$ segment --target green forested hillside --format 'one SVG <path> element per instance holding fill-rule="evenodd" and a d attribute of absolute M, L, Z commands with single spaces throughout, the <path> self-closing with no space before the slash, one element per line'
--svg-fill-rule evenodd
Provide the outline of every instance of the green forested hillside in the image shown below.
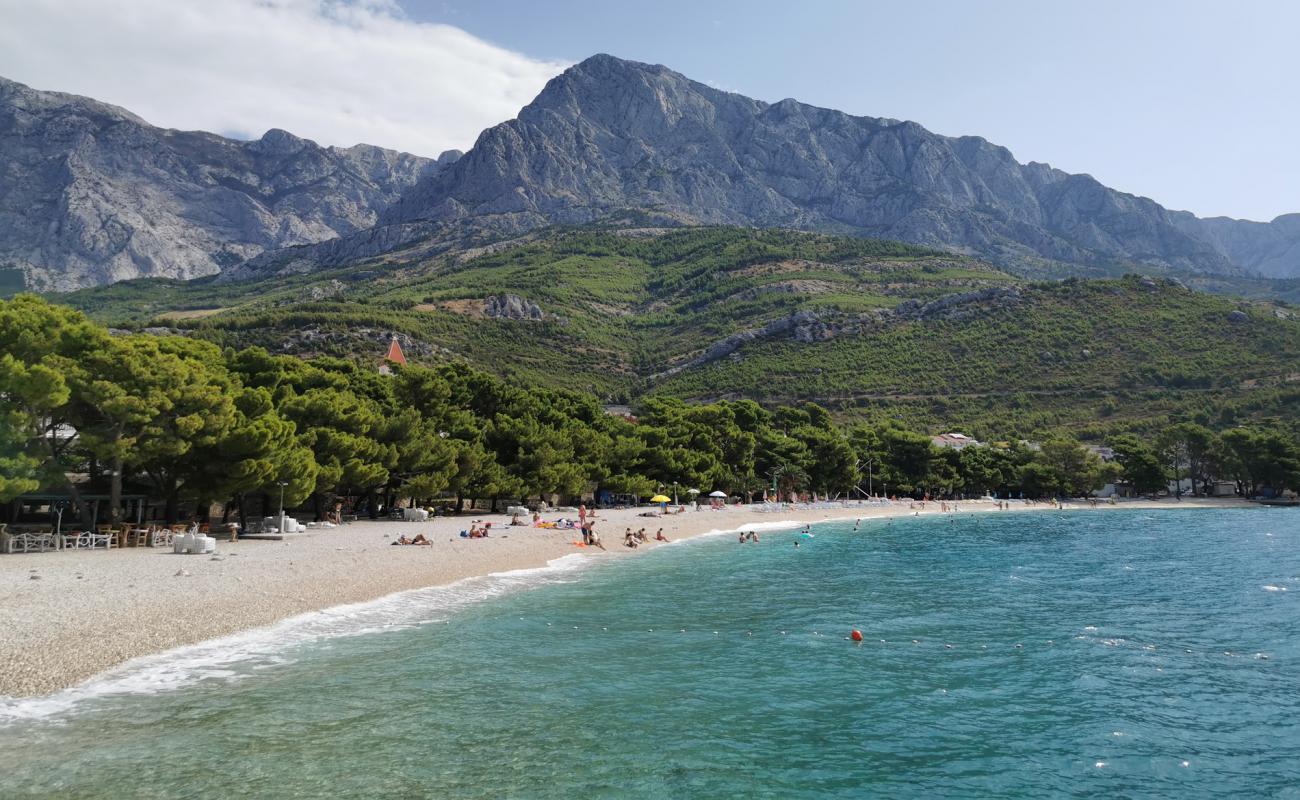
<path fill-rule="evenodd" d="M 1186 418 L 1220 426 L 1300 412 L 1300 313 L 1287 306 L 1197 293 L 1171 281 L 1146 278 L 1026 283 L 980 262 L 896 243 L 734 228 L 624 230 L 570 229 L 546 231 L 510 246 L 455 253 L 424 261 L 364 263 L 333 271 L 247 283 L 139 281 L 56 297 L 113 326 L 164 325 L 229 346 L 263 345 L 274 351 L 378 358 L 390 333 L 400 334 L 416 362 L 464 361 L 521 383 L 591 390 L 611 402 L 631 402 L 651 394 L 696 399 L 749 397 L 772 404 L 814 399 L 846 418 L 897 417 L 930 428 L 961 427 L 981 436 L 1146 428 Z M 485 314 L 487 298 L 507 294 L 537 306 L 529 319 L 494 318 Z"/>

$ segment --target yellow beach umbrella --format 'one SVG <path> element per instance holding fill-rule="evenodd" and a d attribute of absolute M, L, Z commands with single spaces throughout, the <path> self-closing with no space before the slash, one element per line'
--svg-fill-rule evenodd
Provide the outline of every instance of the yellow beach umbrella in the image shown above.
<path fill-rule="evenodd" d="M 664 503 L 671 502 L 671 498 L 661 494 L 655 496 L 651 498 L 651 502 L 658 503 Z"/>

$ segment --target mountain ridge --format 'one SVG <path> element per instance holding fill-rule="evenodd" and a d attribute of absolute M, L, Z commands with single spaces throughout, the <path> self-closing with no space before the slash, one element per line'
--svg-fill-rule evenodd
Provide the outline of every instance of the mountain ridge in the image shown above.
<path fill-rule="evenodd" d="M 1026 277 L 1102 276 L 1141 272 L 1191 279 L 1219 290 L 1300 276 L 1300 214 L 1283 215 L 1270 222 L 1198 217 L 1039 162 L 1019 163 L 1008 149 L 977 136 L 941 137 L 915 122 L 851 115 L 786 99 L 772 104 L 710 87 L 669 69 L 598 54 L 557 75 L 515 118 L 484 130 L 467 154 L 452 150 L 433 160 L 373 147 L 325 148 L 275 128 L 255 142 L 237 142 L 213 134 L 157 129 L 126 110 L 71 95 L 36 91 L 0 78 L 0 170 L 21 188 L 0 189 L 0 267 L 19 267 L 28 288 L 61 290 L 143 276 L 188 278 L 220 272 L 223 281 L 316 271 L 396 253 L 399 261 L 510 237 L 550 225 L 591 223 L 630 213 L 651 214 L 673 225 L 714 224 L 786 228 L 896 240 L 977 257 Z M 31 130 L 21 129 L 14 86 L 25 99 L 78 108 Z M 112 124 L 88 124 L 95 114 L 111 117 Z"/>
<path fill-rule="evenodd" d="M 0 267 L 21 271 L 25 288 L 63 290 L 145 276 L 188 278 L 208 275 L 267 250 L 335 238 L 372 227 L 380 210 L 397 199 L 401 190 L 458 158 L 457 151 L 445 152 L 443 162 L 363 144 L 345 148 L 325 147 L 275 127 L 256 140 L 240 141 L 201 131 L 181 131 L 156 127 L 126 109 L 77 95 L 37 90 L 0 77 L 0 173 L 6 177 L 0 192 Z"/>
<path fill-rule="evenodd" d="M 660 65 L 643 65 L 602 54 L 589 58 L 553 79 L 515 119 L 487 129 L 456 167 L 421 181 L 382 215 L 382 222 L 445 221 L 488 215 L 504 216 L 507 230 L 546 222 L 583 223 L 619 207 L 645 207 L 688 214 L 704 224 L 738 224 L 818 230 L 941 246 L 1029 272 L 1037 259 L 1107 270 L 1117 262 L 1146 264 L 1180 273 L 1230 275 L 1246 272 L 1213 245 L 1197 218 L 1165 209 L 1152 199 L 1111 190 L 1087 174 L 1069 174 L 1038 162 L 1018 163 L 1007 149 L 976 136 L 944 137 L 913 122 L 853 116 L 787 99 L 771 104 L 708 87 Z"/>

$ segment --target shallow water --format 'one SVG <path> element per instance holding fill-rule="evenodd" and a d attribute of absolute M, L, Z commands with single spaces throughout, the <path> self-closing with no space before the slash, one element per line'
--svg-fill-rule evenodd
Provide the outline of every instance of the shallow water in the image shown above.
<path fill-rule="evenodd" d="M 1300 513 L 1264 509 L 980 515 L 819 526 L 813 539 L 775 530 L 742 547 L 730 535 L 692 541 L 618 564 L 583 567 L 580 561 L 401 596 L 154 660 L 51 699 L 0 704 L 0 797 L 318 797 L 1036 797 L 1070 795 L 1201 797 L 1300 797 Z M 855 626 L 865 634 L 860 646 L 845 638 Z"/>

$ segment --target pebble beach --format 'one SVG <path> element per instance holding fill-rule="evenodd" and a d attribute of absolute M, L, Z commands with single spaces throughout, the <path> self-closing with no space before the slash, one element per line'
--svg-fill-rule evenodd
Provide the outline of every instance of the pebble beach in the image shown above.
<path fill-rule="evenodd" d="M 106 670 L 137 658 L 282 621 L 293 616 L 340 605 L 374 600 L 396 592 L 446 584 L 474 576 L 543 566 L 553 559 L 577 553 L 594 558 L 621 558 L 655 549 L 653 540 L 634 550 L 623 547 L 623 529 L 645 527 L 651 538 L 659 527 L 671 541 L 761 523 L 787 522 L 793 525 L 844 519 L 943 514 L 937 501 L 920 511 L 903 501 L 888 505 L 870 504 L 760 511 L 755 506 L 693 511 L 653 519 L 637 516 L 646 509 L 600 510 L 596 525 L 607 551 L 575 545 L 582 540 L 579 531 L 507 526 L 506 515 L 463 516 L 418 522 L 361 521 L 330 529 L 314 529 L 279 540 L 219 541 L 215 555 L 178 555 L 164 549 L 81 550 L 0 556 L 0 696 L 40 696 L 74 686 Z M 1067 509 L 1106 511 L 1133 508 L 1242 506 L 1237 500 L 1187 500 L 1180 502 L 1134 501 L 1112 505 L 1065 504 Z M 475 518 L 494 523 L 490 538 L 471 540 L 458 536 Z M 959 501 L 960 513 L 1004 513 L 991 501 Z M 428 546 L 391 546 L 395 538 L 421 534 L 433 543 Z M 1050 512 L 1052 506 L 1012 503 L 1007 510 Z M 554 512 L 545 519 L 577 514 Z"/>

